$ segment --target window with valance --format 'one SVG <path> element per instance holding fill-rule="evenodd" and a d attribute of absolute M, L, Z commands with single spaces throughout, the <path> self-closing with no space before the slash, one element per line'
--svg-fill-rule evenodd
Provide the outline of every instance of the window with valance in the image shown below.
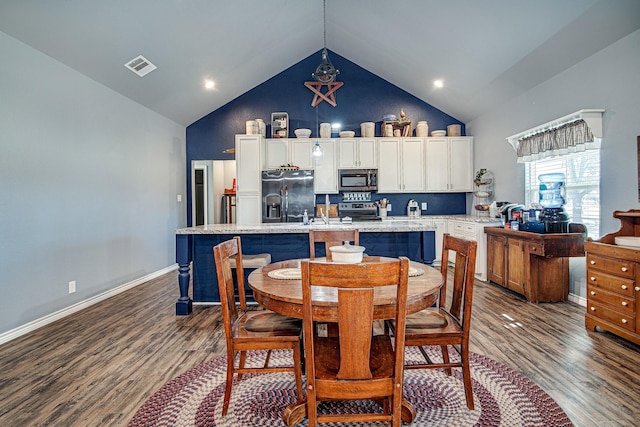
<path fill-rule="evenodd" d="M 595 138 L 590 128 L 584 120 L 578 120 L 553 129 L 549 129 L 523 138 L 519 140 L 517 152 L 517 157 L 519 163 L 564 155 L 571 153 L 580 152 L 590 149 L 600 149 L 600 139 Z"/>

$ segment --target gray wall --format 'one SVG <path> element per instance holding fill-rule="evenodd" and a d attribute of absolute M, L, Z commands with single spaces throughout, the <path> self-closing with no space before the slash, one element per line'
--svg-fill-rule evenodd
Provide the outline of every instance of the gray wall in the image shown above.
<path fill-rule="evenodd" d="M 505 139 L 509 136 L 582 109 L 593 108 L 605 108 L 603 139 L 601 153 L 601 235 L 619 230 L 620 222 L 612 217 L 613 210 L 639 209 L 636 137 L 640 134 L 640 30 L 630 35 L 508 103 L 486 113 L 481 117 L 467 124 L 468 134 L 475 136 L 475 169 L 484 167 L 494 171 L 496 200 L 524 202 L 524 165 L 516 163 L 516 153 Z M 584 258 L 572 260 L 572 277 L 571 292 L 583 296 L 587 295 L 584 288 Z"/>
<path fill-rule="evenodd" d="M 140 278 L 171 266 L 175 263 L 175 229 L 186 226 L 184 203 L 177 203 L 177 193 L 185 199 L 185 128 L 120 95 L 5 34 L 0 32 L 0 190 L 0 335 L 13 329 Z M 72 280 L 77 280 L 77 292 L 69 295 L 67 283 Z M 180 295 L 176 283 L 176 298 Z"/>

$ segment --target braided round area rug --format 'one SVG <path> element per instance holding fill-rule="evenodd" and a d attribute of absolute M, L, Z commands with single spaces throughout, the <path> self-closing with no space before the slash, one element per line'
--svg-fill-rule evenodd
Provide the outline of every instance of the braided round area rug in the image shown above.
<path fill-rule="evenodd" d="M 571 421 L 555 401 L 537 385 L 522 374 L 500 363 L 479 354 L 470 353 L 475 407 L 474 411 L 467 409 L 460 369 L 454 369 L 451 378 L 439 369 L 405 370 L 404 397 L 414 405 L 417 414 L 412 426 L 571 426 Z M 221 357 L 200 365 L 180 375 L 166 384 L 143 404 L 129 423 L 129 427 L 140 426 L 213 426 L 237 427 L 260 426 L 285 426 L 281 416 L 285 408 L 296 401 L 293 373 L 248 374 L 239 383 L 234 381 L 229 409 L 226 418 L 221 416 L 226 370 L 226 357 Z M 376 403 L 367 401 L 323 402 L 318 407 L 319 412 L 357 412 L 362 407 L 378 407 Z M 292 365 L 291 355 L 286 351 L 274 351 L 270 365 Z M 259 366 L 265 355 L 258 352 L 248 358 L 248 364 Z M 415 348 L 408 348 L 405 357 L 408 363 L 421 357 Z M 333 423 L 337 426 L 364 426 L 387 425 L 384 423 Z M 428 353 L 436 360 L 441 360 L 439 348 L 429 348 Z M 307 426 L 306 420 L 297 425 Z"/>

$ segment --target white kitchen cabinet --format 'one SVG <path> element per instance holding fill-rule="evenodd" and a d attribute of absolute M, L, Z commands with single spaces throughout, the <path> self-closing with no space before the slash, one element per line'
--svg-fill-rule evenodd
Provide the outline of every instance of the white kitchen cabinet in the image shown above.
<path fill-rule="evenodd" d="M 313 169 L 314 165 L 312 159 L 312 149 L 316 139 L 301 138 L 299 139 L 293 139 L 289 141 L 289 162 L 301 168 L 299 169 Z"/>
<path fill-rule="evenodd" d="M 337 144 L 331 139 L 320 139 L 318 141 L 322 149 L 322 155 L 318 160 L 314 160 L 314 192 L 317 194 L 338 194 L 337 163 Z"/>
<path fill-rule="evenodd" d="M 251 193 L 247 194 L 243 193 L 236 193 L 236 224 L 244 225 L 249 224 L 258 224 L 262 222 L 262 198 L 260 193 Z"/>
<path fill-rule="evenodd" d="M 377 159 L 376 140 L 372 138 L 340 138 L 337 139 L 339 146 L 339 168 L 377 168 Z"/>
<path fill-rule="evenodd" d="M 473 192 L 473 137 L 446 137 L 444 138 L 427 138 L 425 144 L 426 187 L 426 191 L 433 192 Z"/>
<path fill-rule="evenodd" d="M 259 135 L 236 135 L 235 140 L 236 176 L 237 193 L 261 193 L 261 172 L 263 168 L 262 157 L 262 153 L 264 150 L 264 139 Z"/>
<path fill-rule="evenodd" d="M 261 222 L 261 172 L 263 168 L 262 160 L 264 149 L 264 139 L 259 135 L 236 135 L 235 140 L 236 174 L 236 224 L 249 224 Z"/>
<path fill-rule="evenodd" d="M 473 240 L 477 242 L 475 274 L 477 278 L 483 281 L 487 281 L 487 239 L 483 229 L 488 226 L 498 226 L 502 223 L 497 219 L 494 221 L 489 220 L 481 222 L 477 222 L 473 220 L 455 219 L 449 219 L 447 226 L 448 233 L 455 237 L 465 238 L 469 240 Z M 454 258 L 450 255 L 449 261 L 454 263 Z"/>
<path fill-rule="evenodd" d="M 378 151 L 380 160 L 378 168 L 378 192 L 424 192 L 424 165 L 423 161 L 424 155 L 423 151 L 424 143 L 424 138 L 380 138 L 378 141 Z"/>
<path fill-rule="evenodd" d="M 266 169 L 275 169 L 286 164 L 292 164 L 303 169 L 312 169 L 313 167 L 311 152 L 315 139 L 303 138 L 297 139 L 277 138 L 267 139 L 265 145 L 265 165 Z"/>

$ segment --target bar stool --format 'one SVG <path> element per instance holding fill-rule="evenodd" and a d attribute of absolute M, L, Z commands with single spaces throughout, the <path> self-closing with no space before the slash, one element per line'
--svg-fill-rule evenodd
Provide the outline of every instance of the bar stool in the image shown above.
<path fill-rule="evenodd" d="M 271 263 L 271 253 L 260 253 L 251 255 L 242 254 L 242 264 L 244 272 L 244 276 L 245 290 L 246 296 L 253 301 L 253 296 L 251 288 L 248 285 L 248 276 L 252 271 L 256 269 L 267 265 Z M 235 269 L 236 269 L 235 258 L 230 258 L 230 263 L 233 273 L 235 279 L 237 279 Z"/>

